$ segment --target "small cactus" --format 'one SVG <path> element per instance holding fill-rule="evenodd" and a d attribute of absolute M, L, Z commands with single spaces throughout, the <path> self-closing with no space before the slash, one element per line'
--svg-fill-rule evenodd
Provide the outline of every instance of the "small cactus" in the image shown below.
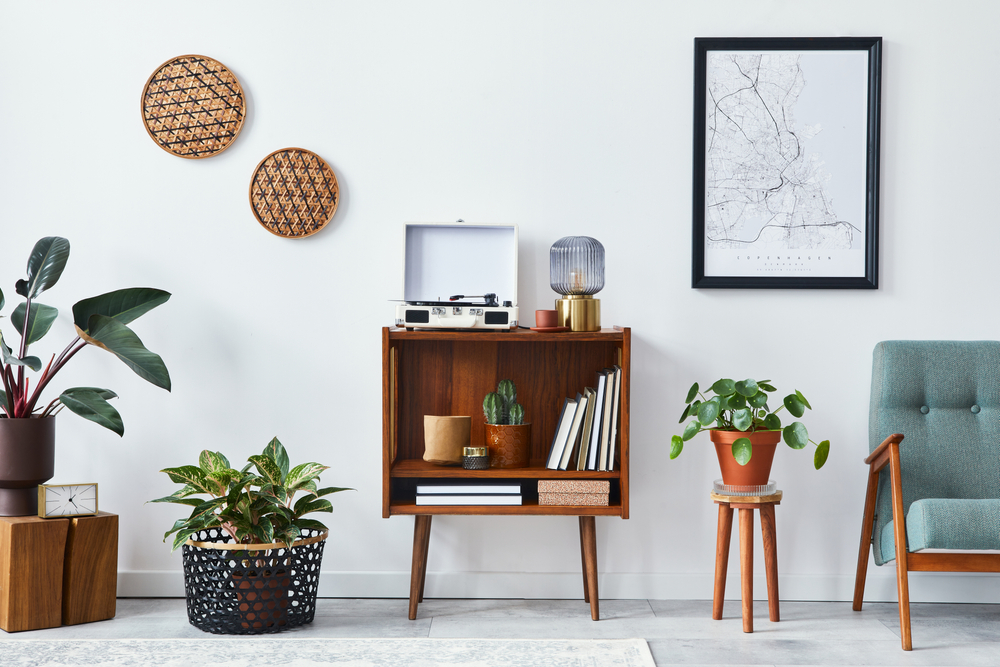
<path fill-rule="evenodd" d="M 483 406 L 483 410 L 487 424 L 502 424 L 502 412 L 503 400 L 497 393 L 491 392 L 484 397 Z"/>
<path fill-rule="evenodd" d="M 510 424 L 510 409 L 515 404 L 517 395 L 516 388 L 512 380 L 504 379 L 499 382 L 497 387 L 496 392 L 500 397 L 502 401 L 502 419 L 501 424 Z"/>
<path fill-rule="evenodd" d="M 512 425 L 518 425 L 523 424 L 524 410 L 520 403 L 515 403 L 510 410 L 510 415 L 509 423 Z"/>

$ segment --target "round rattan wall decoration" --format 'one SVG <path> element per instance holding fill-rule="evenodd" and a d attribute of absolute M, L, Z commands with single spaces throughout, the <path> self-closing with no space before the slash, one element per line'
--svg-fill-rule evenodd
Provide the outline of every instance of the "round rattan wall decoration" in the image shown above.
<path fill-rule="evenodd" d="M 223 151 L 233 142 L 243 126 L 246 113 L 246 104 L 242 89 L 235 75 L 221 63 L 211 58 L 198 55 L 186 55 L 171 59 L 159 67 L 149 78 L 144 88 L 141 101 L 143 120 L 150 137 L 165 151 L 183 158 L 196 159 L 210 157 Z"/>
<path fill-rule="evenodd" d="M 303 238 L 316 233 L 326 226 L 336 211 L 339 203 L 339 186 L 334 172 L 323 159 L 311 151 L 299 148 L 285 148 L 273 152 L 264 158 L 255 169 L 250 186 L 249 195 L 251 207 L 255 216 L 262 226 L 275 235 L 292 238 Z"/>

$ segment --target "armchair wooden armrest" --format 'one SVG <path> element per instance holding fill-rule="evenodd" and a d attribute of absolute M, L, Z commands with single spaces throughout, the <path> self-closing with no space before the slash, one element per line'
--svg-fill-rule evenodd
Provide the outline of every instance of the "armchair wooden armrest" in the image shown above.
<path fill-rule="evenodd" d="M 876 472 L 881 471 L 889 460 L 889 446 L 894 443 L 898 445 L 904 438 L 903 434 L 897 433 L 889 436 L 867 457 L 864 459 L 864 463 L 873 466 Z"/>

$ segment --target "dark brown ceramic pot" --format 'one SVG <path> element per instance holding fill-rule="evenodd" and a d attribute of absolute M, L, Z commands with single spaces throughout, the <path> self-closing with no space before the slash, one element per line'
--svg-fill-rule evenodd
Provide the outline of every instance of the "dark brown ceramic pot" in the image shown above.
<path fill-rule="evenodd" d="M 490 459 L 490 466 L 494 468 L 523 468 L 528 466 L 531 446 L 531 423 L 516 425 L 501 425 L 485 424 L 486 443 Z"/>
<path fill-rule="evenodd" d="M 287 626 L 288 620 L 289 590 L 292 582 L 286 570 L 275 570 L 264 570 L 242 574 L 233 573 L 233 577 L 238 605 L 238 614 L 242 628 L 252 633 L 273 631 L 274 628 Z"/>
<path fill-rule="evenodd" d="M 762 486 L 768 483 L 774 454 L 781 437 L 781 431 L 767 431 L 747 432 L 710 430 L 710 438 L 715 444 L 722 474 L 723 483 L 727 485 L 750 486 Z M 746 465 L 741 466 L 733 457 L 731 448 L 734 441 L 742 437 L 750 438 L 752 448 L 752 456 Z"/>
<path fill-rule="evenodd" d="M 54 473 L 55 417 L 40 418 L 0 418 L 0 516 L 24 516 L 37 514 L 37 486 L 50 479 Z"/>

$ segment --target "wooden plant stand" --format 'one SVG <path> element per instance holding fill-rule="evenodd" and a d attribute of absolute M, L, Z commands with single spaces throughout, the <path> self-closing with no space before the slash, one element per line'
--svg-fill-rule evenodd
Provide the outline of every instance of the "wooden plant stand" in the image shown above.
<path fill-rule="evenodd" d="M 779 622 L 779 601 L 777 569 L 775 514 L 774 506 L 780 503 L 783 493 L 779 490 L 769 496 L 740 496 L 711 493 L 712 500 L 719 505 L 719 511 L 713 606 L 713 620 L 721 620 L 723 608 L 732 528 L 733 510 L 739 509 L 739 538 L 741 561 L 741 587 L 743 632 L 753 633 L 753 554 L 754 510 L 760 510 L 768 599 L 769 617 L 772 622 Z"/>

